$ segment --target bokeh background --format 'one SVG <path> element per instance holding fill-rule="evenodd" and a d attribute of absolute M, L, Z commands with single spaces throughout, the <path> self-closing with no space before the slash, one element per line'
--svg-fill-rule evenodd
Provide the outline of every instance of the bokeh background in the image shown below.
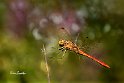
<path fill-rule="evenodd" d="M 124 0 L 1 0 L 0 3 L 0 83 L 48 83 L 49 81 L 52 83 L 123 83 L 124 81 L 124 50 Z M 64 57 L 61 56 L 64 53 L 59 50 L 58 40 L 62 38 L 68 38 L 64 36 L 68 31 L 68 36 L 70 36 L 70 41 L 74 41 L 77 37 L 77 43 L 79 47 L 87 53 L 90 54 L 107 63 L 111 68 L 109 69 L 103 67 L 97 63 L 85 57 L 79 55 L 75 53 L 70 51 L 66 52 Z M 9 72 L 17 72 L 17 71 L 27 73 L 24 75 L 18 75 L 12 74 Z M 61 27 L 65 28 L 67 32 L 60 31 Z M 49 72 L 47 71 L 46 66 L 49 68 Z M 45 57 L 46 57 L 48 65 L 46 63 Z M 43 45 L 45 50 L 43 53 Z M 50 75 L 48 78 L 48 74 Z"/>

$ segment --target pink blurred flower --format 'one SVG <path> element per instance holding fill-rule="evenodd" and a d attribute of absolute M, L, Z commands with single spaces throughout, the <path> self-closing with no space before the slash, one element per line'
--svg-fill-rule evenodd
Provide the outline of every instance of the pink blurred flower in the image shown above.
<path fill-rule="evenodd" d="M 25 29 L 26 31 L 27 21 L 27 15 L 29 7 L 29 3 L 27 1 L 23 0 L 10 0 L 12 1 L 8 1 L 8 5 L 6 6 L 8 6 L 7 21 L 8 22 L 7 25 L 7 29 L 16 36 L 20 36 L 24 35 Z"/>

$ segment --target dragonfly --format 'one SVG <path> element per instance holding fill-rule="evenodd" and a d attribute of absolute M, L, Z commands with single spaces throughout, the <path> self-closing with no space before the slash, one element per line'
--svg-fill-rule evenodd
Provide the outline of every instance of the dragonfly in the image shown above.
<path fill-rule="evenodd" d="M 64 51 L 69 50 L 75 52 L 77 54 L 85 56 L 95 61 L 101 65 L 107 68 L 110 68 L 110 66 L 103 62 L 104 61 L 98 60 L 98 59 L 94 57 L 89 54 L 86 53 L 79 48 L 79 46 L 75 45 L 77 44 L 69 40 L 61 39 L 58 41 L 59 47 L 60 45 L 60 50 L 66 50 Z"/>

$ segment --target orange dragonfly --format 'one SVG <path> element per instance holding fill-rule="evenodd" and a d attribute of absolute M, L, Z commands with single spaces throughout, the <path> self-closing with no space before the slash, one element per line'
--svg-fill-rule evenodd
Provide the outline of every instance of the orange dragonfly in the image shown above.
<path fill-rule="evenodd" d="M 83 51 L 74 43 L 68 40 L 60 39 L 58 42 L 59 46 L 61 47 L 60 50 L 68 50 L 73 51 L 78 54 L 83 55 L 95 61 L 101 65 L 107 68 L 110 68 L 110 66 L 103 62 L 88 54 Z M 63 27 L 62 29 L 64 29 Z"/>

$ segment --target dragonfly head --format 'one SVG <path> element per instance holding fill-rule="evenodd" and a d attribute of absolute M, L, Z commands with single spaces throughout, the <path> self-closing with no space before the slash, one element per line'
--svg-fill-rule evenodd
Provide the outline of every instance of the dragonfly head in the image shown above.
<path fill-rule="evenodd" d="M 59 46 L 63 47 L 66 41 L 62 39 L 63 40 L 59 40 Z"/>

